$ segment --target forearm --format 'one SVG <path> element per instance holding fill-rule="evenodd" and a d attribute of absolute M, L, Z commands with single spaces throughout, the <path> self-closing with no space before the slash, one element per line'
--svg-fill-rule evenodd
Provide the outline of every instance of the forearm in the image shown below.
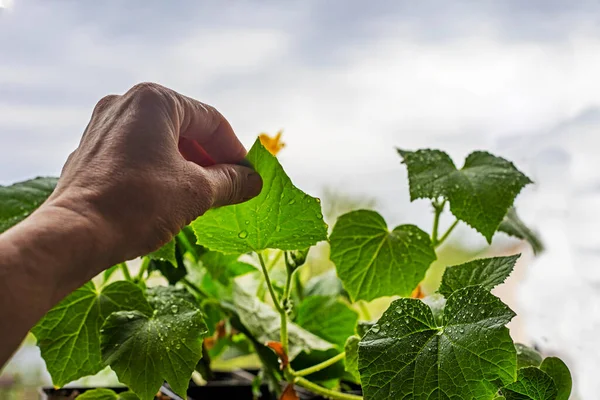
<path fill-rule="evenodd" d="M 33 325 L 51 308 L 67 295 L 91 278 L 91 271 L 97 271 L 107 267 L 108 257 L 101 256 L 97 250 L 100 245 L 92 236 L 91 226 L 85 217 L 61 207 L 45 204 L 27 219 L 0 236 L 0 337 L 0 369 L 16 349 Z"/>

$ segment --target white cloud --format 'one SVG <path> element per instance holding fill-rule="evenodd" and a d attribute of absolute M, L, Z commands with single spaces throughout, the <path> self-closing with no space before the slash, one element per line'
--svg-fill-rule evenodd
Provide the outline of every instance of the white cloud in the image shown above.
<path fill-rule="evenodd" d="M 523 300 L 537 316 L 528 327 L 532 336 L 551 338 L 550 347 L 569 348 L 571 338 L 580 332 L 589 339 L 572 352 L 582 394 L 596 393 L 594 356 L 599 359 L 588 329 L 599 321 L 588 314 L 588 327 L 577 328 L 575 314 L 547 306 L 555 298 L 593 314 L 599 297 L 596 289 L 586 285 L 578 298 L 570 294 L 587 284 L 575 267 L 591 270 L 592 262 L 576 250 L 578 243 L 597 248 L 598 196 L 578 193 L 599 183 L 598 136 L 600 118 L 586 116 L 585 111 L 600 108 L 600 42 L 593 13 L 578 3 L 570 5 L 512 2 L 440 7 L 426 1 L 410 7 L 384 11 L 384 2 L 366 10 L 357 1 L 342 10 L 323 2 L 297 2 L 292 12 L 273 3 L 254 10 L 249 2 L 240 2 L 241 11 L 232 6 L 220 11 L 209 9 L 196 18 L 191 11 L 168 9 L 169 19 L 147 10 L 148 21 L 123 21 L 119 11 L 102 11 L 92 20 L 74 6 L 59 5 L 53 20 L 44 20 L 51 7 L 39 2 L 14 11 L 0 32 L 11 36 L 12 48 L 7 45 L 0 60 L 0 183 L 58 170 L 79 139 L 95 101 L 107 93 L 121 93 L 138 81 L 157 81 L 218 107 L 249 146 L 258 132 L 285 129 L 286 148 L 281 154 L 282 161 L 299 186 L 315 194 L 326 184 L 357 194 L 368 193 L 379 197 L 380 208 L 391 223 L 411 221 L 426 227 L 429 222 L 426 203 L 409 204 L 403 169 L 393 147 L 436 147 L 448 150 L 458 163 L 470 150 L 483 148 L 498 152 L 514 160 L 540 183 L 518 199 L 524 218 L 547 231 L 548 246 L 556 249 L 533 267 L 525 283 Z M 54 93 L 57 100 L 69 92 L 78 100 L 44 103 L 35 97 L 36 90 Z M 1 93 L 9 85 L 31 94 L 31 101 L 17 101 Z M 24 28 L 30 24 L 49 27 L 46 34 L 27 36 Z M 467 240 L 481 240 L 469 230 L 463 230 Z M 151 36 L 150 24 L 165 35 Z M 564 279 L 574 280 L 571 288 L 564 288 Z M 587 309 L 581 302 L 591 301 Z"/>

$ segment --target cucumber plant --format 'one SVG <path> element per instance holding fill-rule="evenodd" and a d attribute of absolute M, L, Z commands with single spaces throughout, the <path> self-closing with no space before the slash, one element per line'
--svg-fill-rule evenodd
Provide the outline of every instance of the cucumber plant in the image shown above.
<path fill-rule="evenodd" d="M 415 225 L 400 225 L 390 230 L 384 218 L 374 210 L 356 210 L 340 216 L 331 230 L 324 222 L 320 202 L 294 186 L 277 159 L 257 141 L 246 157 L 264 179 L 262 194 L 246 203 L 209 210 L 162 248 L 142 258 L 139 272 L 132 276 L 126 263 L 116 265 L 72 293 L 53 309 L 32 329 L 55 386 L 61 386 L 109 366 L 131 391 L 118 395 L 104 389 L 87 392 L 84 398 L 127 398 L 152 399 L 164 381 L 183 397 L 195 370 L 208 380 L 212 377 L 211 360 L 253 354 L 262 364 L 258 378 L 284 399 L 295 399 L 294 387 L 300 386 L 329 399 L 503 399 L 566 400 L 571 392 L 571 376 L 565 364 L 557 357 L 544 358 L 533 349 L 513 343 L 506 325 L 516 314 L 490 291 L 508 277 L 520 255 L 480 259 L 446 268 L 437 293 L 423 298 L 410 297 L 437 258 L 436 251 L 462 221 L 483 235 L 489 243 L 498 230 L 529 241 L 536 252 L 543 248 L 533 232 L 519 219 L 513 205 L 516 196 L 531 180 L 505 159 L 480 151 L 471 153 L 460 170 L 446 153 L 437 150 L 397 151 L 407 169 L 411 200 L 426 199 L 433 207 L 433 227 L 430 234 Z M 46 199 L 57 179 L 41 178 L 0 188 L 0 227 L 3 231 L 24 218 Z M 313 245 L 328 240 L 336 273 L 327 272 L 306 282 L 299 274 Z M 389 307 L 377 321 L 360 320 L 357 306 L 380 297 L 392 297 Z M 449 211 L 456 219 L 444 232 L 440 231 L 440 215 Z M 168 285 L 151 286 L 149 276 L 163 275 Z M 349 393 L 348 383 L 360 385 L 363 395 Z M 116 270 L 122 271 L 123 280 L 113 279 Z"/>

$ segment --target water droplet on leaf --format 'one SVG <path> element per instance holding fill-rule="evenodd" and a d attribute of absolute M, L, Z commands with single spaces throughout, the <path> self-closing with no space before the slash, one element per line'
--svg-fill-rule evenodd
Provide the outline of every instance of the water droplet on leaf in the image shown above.
<path fill-rule="evenodd" d="M 245 230 L 243 230 L 239 232 L 238 235 L 239 238 L 243 239 L 247 238 L 248 234 L 249 233 Z"/>

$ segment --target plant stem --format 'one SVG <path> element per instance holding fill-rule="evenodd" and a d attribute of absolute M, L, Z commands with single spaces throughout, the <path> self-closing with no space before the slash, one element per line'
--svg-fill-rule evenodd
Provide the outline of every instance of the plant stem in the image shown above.
<path fill-rule="evenodd" d="M 196 250 L 190 242 L 187 237 L 183 231 L 182 231 L 177 234 L 177 237 L 181 243 L 182 243 L 186 250 L 186 251 L 190 253 L 194 259 L 194 261 L 198 261 L 198 255 Z"/>
<path fill-rule="evenodd" d="M 355 395 L 342 393 L 337 391 L 328 389 L 318 385 L 306 379 L 301 377 L 296 377 L 295 383 L 309 390 L 326 398 L 334 400 L 363 400 L 362 396 Z"/>
<path fill-rule="evenodd" d="M 144 277 L 144 274 L 147 270 L 149 266 L 150 262 L 150 258 L 148 257 L 144 257 L 141 264 L 140 269 L 135 279 L 135 281 L 139 281 L 137 282 L 144 280 L 143 275 Z"/>
<path fill-rule="evenodd" d="M 449 236 L 457 225 L 459 221 L 458 218 L 448 229 L 442 236 L 434 245 L 434 247 L 437 247 L 441 245 Z"/>
<path fill-rule="evenodd" d="M 211 297 L 199 287 L 190 281 L 186 278 L 183 278 L 180 282 L 187 287 L 204 299 L 207 299 Z M 216 302 L 219 304 L 221 304 L 217 302 L 219 301 Z"/>
<path fill-rule="evenodd" d="M 313 366 L 299 371 L 294 372 L 295 377 L 303 377 L 322 370 L 332 365 L 345 358 L 345 352 L 343 352 L 331 358 Z"/>
<path fill-rule="evenodd" d="M 443 212 L 446 201 L 445 199 L 442 203 L 438 203 L 437 201 L 432 202 L 433 207 L 435 212 L 432 232 L 431 235 L 431 241 L 434 247 L 438 242 L 438 236 L 439 222 L 442 211 Z"/>
<path fill-rule="evenodd" d="M 263 273 L 265 277 L 266 284 L 271 296 L 273 302 L 277 310 L 280 314 L 284 314 L 284 310 L 282 309 L 278 299 L 274 291 L 267 269 L 264 259 L 261 253 L 257 252 L 258 257 Z"/>
<path fill-rule="evenodd" d="M 120 268 L 124 276 L 127 281 L 132 281 L 132 278 L 127 265 L 126 262 L 123 262 L 119 264 L 119 268 Z"/>
<path fill-rule="evenodd" d="M 281 323 L 280 338 L 284 352 L 288 356 L 288 341 L 287 318 L 287 307 L 289 300 L 291 286 L 293 273 L 288 270 L 287 275 L 286 282 L 284 290 L 283 297 L 281 301 L 281 308 L 282 312 L 280 312 L 281 316 Z"/>
<path fill-rule="evenodd" d="M 371 321 L 372 319 L 372 317 L 368 309 L 367 304 L 364 300 L 359 300 L 357 303 L 366 321 Z"/>

